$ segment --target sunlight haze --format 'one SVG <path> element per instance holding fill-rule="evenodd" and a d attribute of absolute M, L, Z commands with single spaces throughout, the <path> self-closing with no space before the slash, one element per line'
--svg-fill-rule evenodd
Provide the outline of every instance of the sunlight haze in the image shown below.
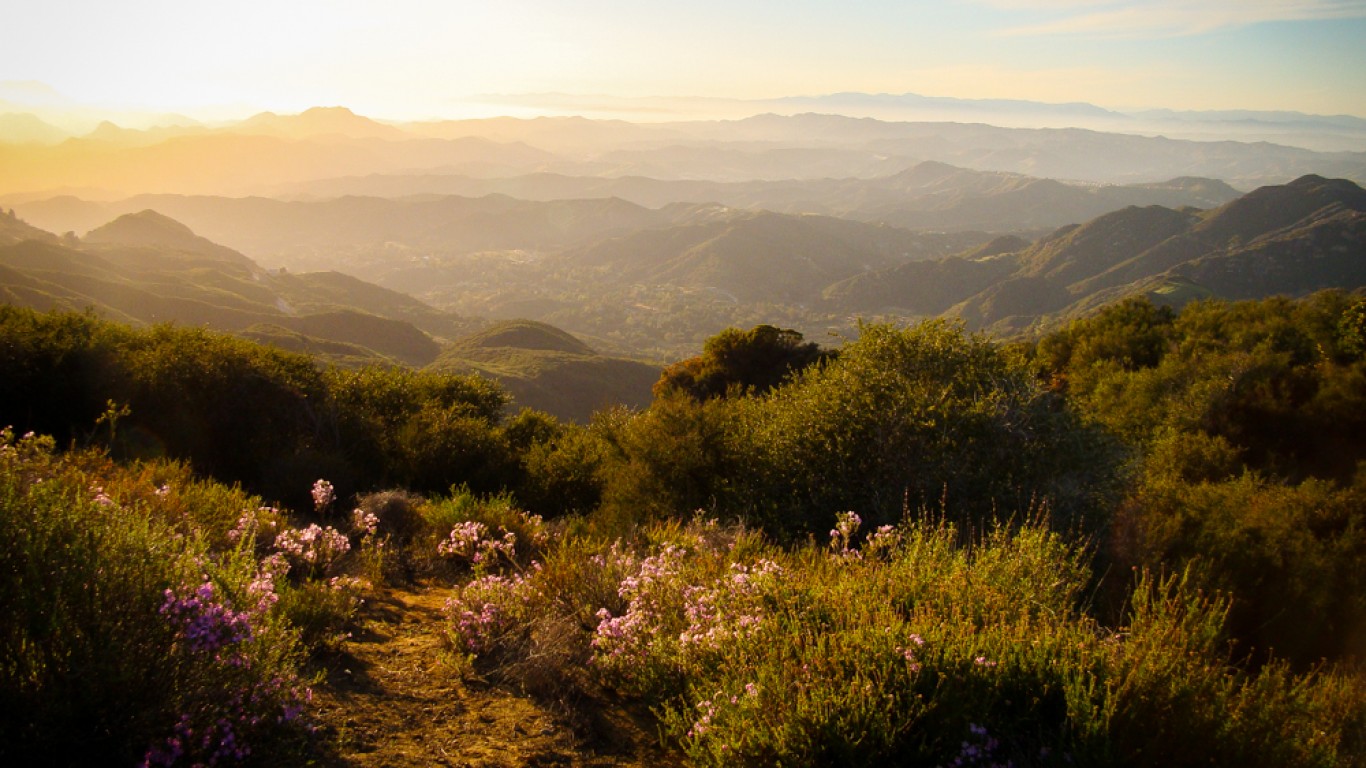
<path fill-rule="evenodd" d="M 754 100 L 851 92 L 1090 103 L 1110 109 L 1132 108 L 1293 110 L 1316 114 L 1366 114 L 1366 3 L 1355 0 L 1132 2 L 1128 0 L 964 0 L 936 3 L 793 1 L 663 3 L 659 2 L 512 0 L 495 4 L 406 0 L 387 2 L 238 2 L 227 4 L 154 0 L 97 4 L 56 0 L 8 9 L 9 38 L 0 55 L 0 108 L 31 108 L 35 83 L 52 89 L 49 98 L 109 110 L 171 112 L 209 120 L 239 117 L 261 110 L 297 112 L 315 105 L 342 105 L 377 118 L 397 120 L 546 113 L 545 104 L 518 95 L 551 93 L 590 96 Z M 629 114 L 635 120 L 687 118 L 672 107 Z"/>

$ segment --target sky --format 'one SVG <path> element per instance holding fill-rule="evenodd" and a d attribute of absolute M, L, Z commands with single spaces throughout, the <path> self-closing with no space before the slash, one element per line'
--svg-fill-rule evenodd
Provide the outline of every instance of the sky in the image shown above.
<path fill-rule="evenodd" d="M 201 119 L 243 117 L 258 111 L 297 112 L 312 106 L 342 105 L 375 118 L 402 120 L 470 117 L 544 107 L 540 94 L 569 94 L 579 98 L 697 97 L 746 100 L 851 92 L 1091 103 L 1110 109 L 1281 110 L 1366 117 L 1366 0 L 941 0 L 689 0 L 380 0 L 173 0 L 15 2 L 5 9 L 0 58 L 0 100 L 11 104 L 76 102 L 105 109 L 174 112 Z"/>

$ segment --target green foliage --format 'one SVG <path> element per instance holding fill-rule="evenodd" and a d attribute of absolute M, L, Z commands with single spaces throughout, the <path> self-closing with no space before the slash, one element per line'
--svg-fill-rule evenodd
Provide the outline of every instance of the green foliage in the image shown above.
<path fill-rule="evenodd" d="M 1144 298 L 1130 298 L 1107 308 L 1092 319 L 1074 324 L 1039 340 L 1037 354 L 1046 369 L 1058 376 L 1054 383 L 1062 385 L 1074 378 L 1082 379 L 1075 386 L 1084 389 L 1105 370 L 1116 367 L 1128 371 L 1156 365 L 1166 352 L 1171 325 L 1175 316 L 1169 307 L 1156 307 Z"/>
<path fill-rule="evenodd" d="M 1139 577 L 1122 627 L 1106 629 L 1081 610 L 1090 570 L 1079 548 L 1038 526 L 993 529 L 969 540 L 951 527 L 920 523 L 881 527 L 863 538 L 857 516 L 840 515 L 831 543 L 778 551 L 743 529 L 701 522 L 643 525 L 634 543 L 576 538 L 549 552 L 546 565 L 525 577 L 480 579 L 468 584 L 450 610 L 452 641 L 474 653 L 476 667 L 514 676 L 540 665 L 554 665 L 553 676 L 592 688 L 583 671 L 590 668 L 603 685 L 654 707 L 666 735 L 697 765 L 1184 765 L 1321 766 L 1353 764 L 1362 745 L 1366 691 L 1359 679 L 1324 672 L 1297 675 L 1278 663 L 1250 672 L 1230 664 L 1222 631 L 1227 602 L 1200 594 L 1189 577 Z M 551 663 L 544 627 L 558 629 Z"/>
<path fill-rule="evenodd" d="M 1121 558 L 1124 562 L 1181 564 L 1192 563 L 1201 585 L 1232 596 L 1229 631 L 1243 643 L 1245 652 L 1270 653 L 1308 666 L 1321 659 L 1361 654 L 1361 633 L 1366 630 L 1366 576 L 1359 567 L 1366 555 L 1366 499 L 1361 488 L 1336 488 L 1330 483 L 1313 479 L 1297 485 L 1276 483 L 1250 473 L 1215 482 L 1195 482 L 1152 474 L 1123 509 L 1119 522 Z"/>
<path fill-rule="evenodd" d="M 931 508 L 948 500 L 955 513 L 971 520 L 1032 515 L 1044 504 L 1060 526 L 1094 529 L 1104 523 L 1101 503 L 1113 485 L 1113 453 L 1094 431 L 1082 427 L 1057 398 L 1040 387 L 1024 362 L 986 339 L 946 323 L 932 322 L 905 329 L 882 325 L 863 325 L 861 337 L 824 364 L 809 367 L 762 397 L 697 400 L 677 390 L 666 391 L 649 410 L 636 416 L 602 420 L 601 432 L 610 447 L 604 473 L 604 515 L 621 517 L 633 510 L 638 517 L 689 516 L 698 508 L 720 516 L 758 521 L 784 537 L 817 530 L 832 510 L 851 509 L 878 522 L 896 521 L 908 510 Z"/>
<path fill-rule="evenodd" d="M 112 348 L 129 337 L 132 332 L 98 320 L 92 315 L 59 314 L 45 315 L 7 305 L 0 305 L 0 362 L 6 373 L 0 380 L 0 423 L 55 436 L 64 444 L 89 433 L 110 397 L 101 398 L 102 392 L 92 391 L 91 382 L 108 380 L 115 369 Z"/>
<path fill-rule="evenodd" d="M 834 362 L 807 371 L 790 384 L 742 411 L 762 470 L 746 474 L 755 507 L 796 529 L 812 529 L 834 509 L 852 509 L 878 523 L 896 521 L 905 510 L 928 507 L 947 499 L 954 513 L 970 520 L 1027 515 L 1036 503 L 1045 502 L 1060 526 L 1094 528 L 1100 524 L 1098 497 L 1106 491 L 1112 471 L 1103 442 L 1080 424 L 1058 400 L 1040 387 L 1023 363 L 983 337 L 965 334 L 955 326 L 936 321 L 905 329 L 879 325 L 864 325 L 860 339 L 846 346 Z"/>
<path fill-rule="evenodd" d="M 300 651 L 296 632 L 258 599 L 252 583 L 260 577 L 255 558 L 238 550 L 217 550 L 184 507 L 200 503 L 167 487 L 146 487 L 144 474 L 122 472 L 92 453 L 53 454 L 51 439 L 28 437 L 15 441 L 7 430 L 0 434 L 0 609 L 6 618 L 0 627 L 0 752 L 6 764 L 131 764 L 167 748 L 182 726 L 200 729 L 212 746 L 184 745 L 187 759 L 206 760 L 230 738 L 261 753 L 286 755 L 296 748 L 301 732 L 291 721 L 305 694 L 297 673 Z"/>
<path fill-rule="evenodd" d="M 667 368 L 653 388 L 657 398 L 676 390 L 700 400 L 724 396 L 737 392 L 743 394 L 764 394 L 794 374 L 830 356 L 820 350 L 817 344 L 803 341 L 802 333 L 769 325 L 758 325 L 748 331 L 729 328 L 706 340 L 702 355 L 684 360 Z"/>
<path fill-rule="evenodd" d="M 595 433 L 583 427 L 562 424 L 550 417 L 528 410 L 524 410 L 504 427 L 503 434 L 508 440 L 514 454 L 521 457 L 522 478 L 515 490 L 517 497 L 527 508 L 548 519 L 574 514 L 585 515 L 597 509 L 602 501 L 603 483 L 601 475 L 606 459 L 607 446 Z"/>
<path fill-rule="evenodd" d="M 1339 331 L 1343 352 L 1354 357 L 1360 357 L 1366 354 L 1366 299 L 1359 298 L 1344 310 L 1339 323 Z"/>
<path fill-rule="evenodd" d="M 169 326 L 158 326 L 142 334 L 118 352 L 120 372 L 128 378 L 127 400 L 132 412 L 132 429 L 152 443 L 150 454 L 191 459 L 201 471 L 222 479 L 243 481 L 278 496 L 287 492 L 280 479 L 271 477 L 273 461 L 314 443 L 317 427 L 311 405 L 325 400 L 325 391 L 311 360 L 199 329 L 179 329 Z"/>
<path fill-rule="evenodd" d="M 496 571 L 505 566 L 520 568 L 541 557 L 548 540 L 542 517 L 525 512 L 509 492 L 487 495 L 475 494 L 466 486 L 451 488 L 449 495 L 428 500 L 417 508 L 422 527 L 414 542 L 414 556 L 427 570 L 447 573 Z"/>
<path fill-rule="evenodd" d="M 1348 480 L 1366 453 L 1358 436 L 1366 425 L 1366 371 L 1352 355 L 1348 318 L 1355 304 L 1341 292 L 1326 292 L 1296 303 L 1282 298 L 1240 303 L 1198 302 L 1187 306 L 1176 319 L 1166 323 L 1163 312 L 1136 300 L 1117 305 L 1041 341 L 1038 350 L 1047 376 L 1067 381 L 1069 394 L 1085 414 L 1136 444 L 1146 444 L 1165 428 L 1222 437 L 1237 450 L 1247 467 L 1298 480 L 1309 476 Z"/>
<path fill-rule="evenodd" d="M 1359 465 L 1365 459 L 1366 369 L 1354 351 L 1353 318 L 1361 299 L 1329 291 L 1297 302 L 1281 299 L 1233 303 L 1197 302 L 1173 318 L 1138 299 L 1110 308 L 1040 342 L 1037 352 L 1046 376 L 1066 383 L 1069 397 L 1088 419 L 1122 437 L 1134 450 L 1133 485 L 1105 551 L 1117 566 L 1187 568 L 1203 587 L 1230 595 L 1229 629 L 1243 653 L 1281 657 L 1306 667 L 1325 657 L 1360 656 L 1359 634 L 1366 621 L 1358 574 L 1363 548 Z"/>
<path fill-rule="evenodd" d="M 308 358 L 199 329 L 162 326 L 136 332 L 88 315 L 48 314 L 0 306 L 0 358 L 9 373 L 0 384 L 0 424 L 52 433 L 61 445 L 101 441 L 117 459 L 167 457 L 189 461 L 196 470 L 298 508 L 308 507 L 307 488 L 316 477 L 336 477 L 343 499 L 357 492 L 404 485 L 419 491 L 441 491 L 459 482 L 490 492 L 514 484 L 517 467 L 497 429 L 508 397 L 495 385 L 483 379 L 397 369 L 321 370 Z M 100 420 L 112 410 L 120 416 L 116 424 Z"/>
<path fill-rule="evenodd" d="M 469 483 L 484 490 L 497 490 L 504 480 L 508 460 L 501 440 L 493 431 L 507 402 L 505 394 L 489 381 L 475 377 L 462 377 L 392 368 L 368 368 L 349 371 L 331 369 L 325 373 L 340 442 L 356 460 L 353 471 L 378 470 L 377 484 L 386 487 L 404 487 L 417 492 L 441 491 L 457 483 Z"/>
<path fill-rule="evenodd" d="M 697 509 L 721 515 L 737 516 L 745 511 L 734 503 L 733 491 L 741 473 L 752 470 L 755 457 L 743 433 L 746 425 L 731 402 L 724 400 L 697 401 L 684 394 L 666 394 L 641 414 L 608 413 L 593 424 L 608 448 L 601 517 L 626 521 L 691 516 Z"/>

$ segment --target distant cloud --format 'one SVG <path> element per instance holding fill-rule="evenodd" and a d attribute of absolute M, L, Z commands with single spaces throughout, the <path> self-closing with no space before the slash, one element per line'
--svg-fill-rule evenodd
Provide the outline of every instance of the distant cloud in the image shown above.
<path fill-rule="evenodd" d="M 1366 18 L 1366 0 L 1039 0 L 978 0 L 983 4 L 1003 10 L 1048 12 L 1049 21 L 1008 28 L 998 33 L 1004 36 L 1084 35 L 1120 37 L 1158 37 L 1196 35 L 1222 29 L 1268 22 Z"/>

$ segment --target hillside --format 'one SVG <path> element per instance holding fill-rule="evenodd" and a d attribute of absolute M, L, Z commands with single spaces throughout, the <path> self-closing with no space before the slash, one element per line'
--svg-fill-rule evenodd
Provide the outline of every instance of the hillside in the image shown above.
<path fill-rule="evenodd" d="M 51 241 L 57 238 L 51 233 L 34 227 L 18 217 L 14 211 L 6 211 L 0 208 L 0 245 L 10 245 L 28 240 Z"/>
<path fill-rule="evenodd" d="M 424 196 L 395 199 L 356 196 L 314 201 L 288 201 L 256 197 L 236 198 L 207 196 L 141 195 L 112 203 L 93 203 L 66 196 L 18 207 L 27 219 L 63 231 L 84 231 L 115 216 L 151 208 L 184 223 L 198 233 L 262 261 L 295 269 L 324 270 L 342 268 L 346 255 L 360 250 L 384 250 L 388 260 L 433 252 L 461 254 L 486 250 L 555 250 L 584 244 L 629 230 L 670 223 L 669 215 L 617 199 L 592 199 L 537 202 L 496 195 L 476 197 Z"/>
<path fill-rule="evenodd" d="M 1019 254 L 1020 268 L 1008 279 L 962 301 L 951 311 L 975 327 L 1009 334 L 1083 313 L 1128 295 L 1150 292 L 1157 301 L 1180 302 L 1180 297 L 1257 298 L 1279 295 L 1295 297 L 1330 288 L 1353 290 L 1366 284 L 1366 191 L 1346 180 L 1306 176 L 1283 186 L 1264 187 L 1208 212 L 1194 213 L 1157 208 L 1124 210 L 1067 231 L 1059 231 Z"/>
<path fill-rule="evenodd" d="M 718 219 L 641 231 L 564 254 L 562 263 L 599 270 L 603 280 L 622 283 L 654 283 L 713 290 L 738 302 L 802 303 L 814 300 L 822 287 L 864 271 L 944 255 L 979 239 L 980 235 L 952 236 L 913 233 L 907 230 L 812 215 L 799 216 L 762 212 L 738 212 Z"/>
<path fill-rule="evenodd" d="M 462 374 L 477 373 L 494 379 L 513 396 L 514 407 L 528 407 L 549 413 L 565 420 L 586 423 L 594 412 L 616 403 L 637 409 L 647 406 L 651 399 L 651 388 L 659 377 L 662 368 L 637 361 L 600 355 L 577 338 L 549 325 L 528 321 L 509 321 L 499 323 L 450 344 L 428 368 L 436 372 Z"/>
<path fill-rule="evenodd" d="M 1180 303 L 1186 297 L 1257 298 L 1272 295 L 1300 296 L 1327 288 L 1353 289 L 1366 285 L 1366 191 L 1348 181 L 1307 176 L 1285 185 L 1262 188 L 1205 213 L 1156 207 L 1130 208 L 1102 216 L 1079 226 L 1061 228 L 1028 248 L 988 259 L 958 258 L 877 273 L 827 290 L 826 297 L 847 311 L 871 311 L 883 306 L 911 306 L 948 312 L 975 327 L 1010 335 L 1090 311 L 1131 294 L 1151 293 L 1155 300 Z M 1009 273 L 986 279 L 987 263 Z"/>
<path fill-rule="evenodd" d="M 250 260 L 241 254 L 197 235 L 187 226 L 150 208 L 139 212 L 122 215 L 106 224 L 90 231 L 82 238 L 82 242 L 92 245 L 104 245 L 144 247 L 200 256 L 215 260 L 229 262 L 248 268 L 252 266 Z"/>
<path fill-rule="evenodd" d="M 440 345 L 414 323 L 448 335 L 467 331 L 473 323 L 434 310 L 408 297 L 340 275 L 296 275 L 268 272 L 241 254 L 196 235 L 188 227 L 151 210 L 124 216 L 91 232 L 83 241 L 60 241 L 53 235 L 0 246 L 0 287 L 8 303 L 40 309 L 93 310 L 113 319 L 140 325 L 167 322 L 239 332 L 266 324 L 318 341 L 324 351 L 331 344 L 341 345 L 346 361 L 397 362 L 420 366 L 436 358 Z M 24 231 L 11 223 L 8 231 Z"/>

